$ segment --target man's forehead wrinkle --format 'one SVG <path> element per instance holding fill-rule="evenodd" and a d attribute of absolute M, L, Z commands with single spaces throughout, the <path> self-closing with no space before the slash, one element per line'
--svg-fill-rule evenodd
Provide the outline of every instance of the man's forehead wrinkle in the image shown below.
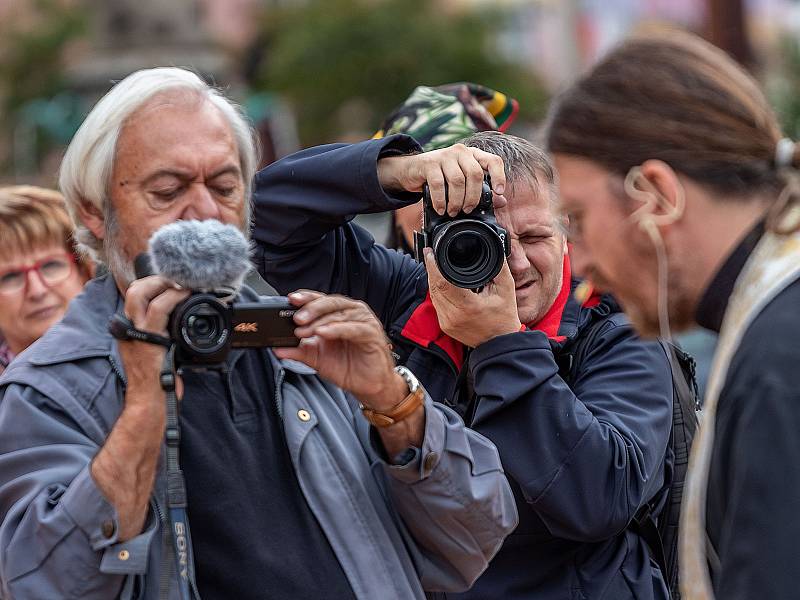
<path fill-rule="evenodd" d="M 125 125 L 119 137 L 115 166 L 125 163 L 123 169 L 144 183 L 162 172 L 173 172 L 176 176 L 187 177 L 203 169 L 201 162 L 212 160 L 214 156 L 227 155 L 222 166 L 218 163 L 210 167 L 213 173 L 230 169 L 240 173 L 239 159 L 234 135 L 219 109 L 208 102 L 195 106 L 178 103 L 159 103 L 135 112 Z M 184 135 L 185 122 L 176 121 L 176 126 L 155 127 L 147 120 L 160 117 L 154 115 L 153 109 L 186 110 L 192 113 L 192 118 L 204 118 L 201 111 L 208 110 L 205 106 L 212 106 L 221 118 L 217 123 L 205 119 L 202 135 Z M 203 152 L 194 151 L 198 145 L 203 145 Z"/>
<path fill-rule="evenodd" d="M 503 217 L 512 227 L 515 232 L 524 233 L 532 229 L 553 228 L 556 217 L 553 204 L 549 198 L 543 199 L 536 187 L 531 187 L 523 193 L 521 189 L 517 190 L 522 193 L 507 195 L 507 206 L 497 210 L 496 214 Z"/>
<path fill-rule="evenodd" d="M 225 126 L 226 134 L 233 138 L 233 133 L 221 110 L 205 97 L 191 90 L 168 90 L 151 98 L 129 115 L 122 125 L 120 135 L 121 140 L 126 133 L 135 128 L 141 121 L 153 118 L 154 113 L 165 110 L 170 111 L 180 110 L 190 112 L 197 113 L 212 109 L 216 116 L 220 117 L 220 122 Z"/>

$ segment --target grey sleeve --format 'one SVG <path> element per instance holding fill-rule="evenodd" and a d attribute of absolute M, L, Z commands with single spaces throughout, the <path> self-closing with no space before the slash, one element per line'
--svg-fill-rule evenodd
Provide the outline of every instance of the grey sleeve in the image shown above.
<path fill-rule="evenodd" d="M 486 568 L 489 562 L 518 523 L 518 516 L 512 491 L 502 469 L 498 453 L 493 443 L 478 433 L 465 427 L 459 416 L 451 410 L 426 398 L 426 429 L 422 447 L 414 450 L 414 457 L 402 466 L 384 465 L 394 506 L 402 518 L 419 552 L 415 558 L 423 588 L 427 591 L 455 592 L 468 589 Z"/>
<path fill-rule="evenodd" d="M 83 432 L 80 426 L 47 398 L 28 387 L 10 384 L 3 389 L 0 398 L 0 597 L 11 598 L 109 599 L 119 595 L 126 571 L 108 567 L 117 553 L 117 513 L 98 489 L 90 474 L 90 462 L 100 447 Z M 143 570 L 151 531 L 125 543 L 130 549 L 128 562 L 133 570 Z"/>

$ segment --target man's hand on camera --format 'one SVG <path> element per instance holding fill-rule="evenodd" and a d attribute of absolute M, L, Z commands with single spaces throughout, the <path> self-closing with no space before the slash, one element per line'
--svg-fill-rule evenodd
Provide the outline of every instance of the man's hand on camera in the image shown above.
<path fill-rule="evenodd" d="M 501 271 L 493 281 L 486 285 L 480 293 L 454 286 L 443 277 L 436 264 L 431 249 L 427 247 L 424 252 L 431 299 L 435 308 L 440 326 L 444 333 L 470 347 L 475 347 L 497 336 L 520 331 L 522 325 L 518 317 L 514 281 L 506 261 L 504 261 Z"/>
<path fill-rule="evenodd" d="M 179 288 L 172 282 L 159 276 L 150 276 L 135 281 L 129 286 L 125 294 L 125 314 L 132 322 L 137 329 L 168 337 L 167 327 L 170 314 L 177 304 L 186 299 L 190 292 Z M 160 385 L 159 376 L 166 350 L 163 346 L 139 341 L 118 341 L 119 349 L 127 379 L 126 402 L 129 395 L 133 401 L 138 398 L 146 399 L 150 398 L 163 406 L 163 396 Z"/>
<path fill-rule="evenodd" d="M 274 353 L 280 358 L 297 360 L 315 369 L 319 375 L 351 393 L 364 405 L 378 412 L 389 411 L 400 403 L 409 392 L 406 381 L 393 370 L 394 362 L 382 325 L 368 306 L 363 302 L 336 295 L 325 295 L 316 291 L 301 290 L 288 295 L 292 304 L 302 308 L 295 313 L 296 330 L 295 334 L 301 341 L 297 348 L 275 348 Z M 410 416 L 392 427 L 380 428 L 379 432 L 389 456 L 394 456 L 411 445 L 420 446 L 424 433 L 424 406 Z"/>
<path fill-rule="evenodd" d="M 383 396 L 394 390 L 394 384 L 398 376 L 393 372 L 394 363 L 382 325 L 365 303 L 342 296 L 328 295 L 312 291 L 302 290 L 288 295 L 292 304 L 301 308 L 295 314 L 294 319 L 297 326 L 294 334 L 302 341 L 297 348 L 277 348 L 274 353 L 279 357 L 298 360 L 317 370 L 319 375 L 354 394 L 359 400 L 377 410 L 389 409 L 406 395 L 396 398 Z"/>
<path fill-rule="evenodd" d="M 166 351 L 164 347 L 142 341 L 117 341 L 127 380 L 123 410 L 102 447 L 91 463 L 91 474 L 101 492 L 116 508 L 118 519 L 118 540 L 126 541 L 139 534 L 144 526 L 166 422 L 165 397 L 160 385 L 159 376 Z M 177 289 L 174 283 L 160 277 L 150 276 L 136 281 L 130 285 L 125 294 L 125 314 L 137 329 L 166 336 L 169 316 L 175 306 L 189 295 L 188 291 Z M 179 379 L 176 383 L 176 392 L 180 398 L 182 390 Z"/>
<path fill-rule="evenodd" d="M 378 161 L 378 176 L 381 186 L 388 192 L 421 192 L 425 182 L 429 186 L 432 204 L 438 214 L 444 214 L 445 209 L 452 217 L 462 210 L 469 212 L 477 206 L 481 195 L 484 172 L 488 172 L 491 178 L 494 195 L 494 207 L 499 208 L 506 205 L 506 200 L 503 195 L 506 183 L 503 161 L 499 156 L 459 144 L 443 149 L 412 155 L 386 157 Z M 445 197 L 445 182 L 447 182 L 447 203 Z"/>

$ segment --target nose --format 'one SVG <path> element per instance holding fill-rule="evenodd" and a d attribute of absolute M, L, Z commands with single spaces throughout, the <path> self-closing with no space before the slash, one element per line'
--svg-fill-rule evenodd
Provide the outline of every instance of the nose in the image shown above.
<path fill-rule="evenodd" d="M 198 220 L 216 219 L 219 220 L 220 216 L 219 205 L 215 200 L 210 190 L 203 183 L 198 183 L 193 185 L 191 190 L 192 196 L 183 213 L 182 219 L 187 220 L 193 219 Z"/>
<path fill-rule="evenodd" d="M 33 269 L 27 273 L 26 292 L 26 297 L 33 299 L 37 299 L 42 297 L 47 294 L 49 289 L 45 284 L 41 276 L 37 270 Z"/>
<path fill-rule="evenodd" d="M 507 260 L 509 265 L 510 270 L 514 279 L 518 279 L 524 276 L 530 267 L 530 262 L 525 253 L 519 240 L 513 239 L 511 241 L 511 252 Z"/>

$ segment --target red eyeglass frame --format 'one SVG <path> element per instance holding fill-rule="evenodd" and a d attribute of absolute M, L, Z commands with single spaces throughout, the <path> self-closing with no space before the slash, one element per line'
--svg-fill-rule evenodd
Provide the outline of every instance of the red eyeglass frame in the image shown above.
<path fill-rule="evenodd" d="M 70 273 L 63 279 L 65 280 L 72 274 L 77 261 L 75 255 L 69 252 L 50 254 L 32 264 L 7 269 L 0 272 L 0 279 L 9 273 L 16 272 L 21 272 L 24 276 L 25 283 L 22 290 L 26 290 L 29 279 L 28 275 L 32 271 L 36 271 L 39 278 L 43 285 L 51 290 L 52 286 L 47 282 L 45 277 L 41 274 L 40 270 L 41 266 L 55 258 L 66 258 L 70 264 Z M 0 295 L 11 295 L 19 292 L 21 290 L 16 290 L 12 292 L 4 292 L 0 289 Z"/>

